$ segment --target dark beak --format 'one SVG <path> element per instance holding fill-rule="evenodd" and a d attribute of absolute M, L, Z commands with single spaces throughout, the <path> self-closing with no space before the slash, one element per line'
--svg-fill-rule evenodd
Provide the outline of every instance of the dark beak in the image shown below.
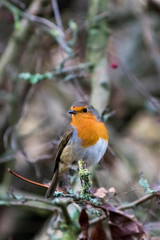
<path fill-rule="evenodd" d="M 71 114 L 76 114 L 76 111 L 72 110 L 69 110 L 68 113 Z"/>

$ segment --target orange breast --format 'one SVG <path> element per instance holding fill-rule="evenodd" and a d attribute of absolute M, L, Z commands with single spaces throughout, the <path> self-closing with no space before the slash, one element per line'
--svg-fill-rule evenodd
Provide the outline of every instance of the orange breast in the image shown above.
<path fill-rule="evenodd" d="M 78 113 L 80 114 L 74 115 L 72 116 L 72 120 L 71 125 L 75 127 L 77 130 L 78 137 L 82 140 L 81 145 L 81 146 L 85 148 L 89 147 L 93 145 L 101 138 L 107 141 L 108 141 L 108 135 L 107 130 L 103 122 L 98 121 L 96 117 L 93 115 L 89 113 L 85 114 L 85 116 L 84 118 L 84 114 Z"/>

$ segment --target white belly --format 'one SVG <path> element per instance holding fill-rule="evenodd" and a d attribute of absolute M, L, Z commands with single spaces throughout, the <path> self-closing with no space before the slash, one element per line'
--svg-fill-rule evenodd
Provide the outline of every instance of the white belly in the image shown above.
<path fill-rule="evenodd" d="M 87 164 L 87 166 L 93 165 L 98 163 L 100 161 L 104 154 L 107 148 L 108 144 L 109 143 L 105 140 L 100 138 L 96 144 L 92 146 L 87 148 L 84 150 L 85 154 L 84 155 L 84 159 L 83 159 Z"/>
<path fill-rule="evenodd" d="M 104 154 L 106 150 L 108 145 L 108 141 L 105 140 L 100 138 L 95 145 L 91 146 L 92 147 L 85 148 L 81 147 L 81 141 L 77 136 L 77 132 L 76 134 L 75 130 L 67 145 L 63 151 L 61 157 L 61 159 L 65 165 L 65 162 L 68 166 L 68 164 L 72 165 L 73 162 L 76 162 L 80 160 L 84 160 L 86 162 L 87 166 L 95 165 L 96 164 L 100 161 Z"/>
<path fill-rule="evenodd" d="M 74 155 L 74 159 L 70 160 L 73 162 L 74 161 L 84 160 L 88 166 L 96 164 L 100 161 L 104 154 L 106 150 L 108 145 L 108 141 L 105 140 L 100 138 L 95 145 L 91 146 L 92 147 L 85 148 L 81 147 L 81 142 L 77 137 L 75 133 L 71 138 L 66 149 L 70 150 L 67 152 L 70 153 L 71 150 L 72 152 L 72 158 Z M 70 154 L 69 155 L 68 153 L 68 157 L 71 157 Z"/>

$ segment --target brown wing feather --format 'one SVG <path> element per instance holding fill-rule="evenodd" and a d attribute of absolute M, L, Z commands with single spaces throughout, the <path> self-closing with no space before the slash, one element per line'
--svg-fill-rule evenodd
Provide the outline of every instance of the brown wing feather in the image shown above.
<path fill-rule="evenodd" d="M 49 187 L 47 191 L 45 196 L 46 198 L 50 198 L 53 194 L 55 190 L 58 183 L 59 169 L 59 167 L 60 157 L 63 151 L 63 150 L 67 144 L 73 133 L 73 129 L 71 125 L 69 125 L 69 126 L 64 134 L 62 139 L 58 147 L 57 153 L 56 154 L 54 164 L 55 162 L 54 168 L 53 175 L 50 186 Z"/>

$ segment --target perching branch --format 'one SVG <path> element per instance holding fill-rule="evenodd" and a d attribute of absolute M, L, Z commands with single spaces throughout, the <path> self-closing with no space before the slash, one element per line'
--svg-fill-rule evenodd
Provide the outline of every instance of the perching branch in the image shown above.
<path fill-rule="evenodd" d="M 14 195 L 14 197 L 6 199 L 1 199 L 0 202 L 0 206 L 24 206 L 31 207 L 37 209 L 41 209 L 49 211 L 51 211 L 55 210 L 55 207 L 59 207 L 63 209 L 65 205 L 66 206 L 74 202 L 78 204 L 80 203 L 81 205 L 81 201 L 86 202 L 86 204 L 91 204 L 93 208 L 94 206 L 98 208 L 97 202 L 92 199 L 93 201 L 90 200 L 80 196 L 81 195 L 69 194 L 64 194 L 60 192 L 56 192 L 55 194 L 55 198 L 51 200 L 51 201 L 44 198 L 29 196 L 17 195 L 19 196 Z M 116 208 L 118 210 L 124 211 L 125 210 L 130 209 L 142 204 L 151 199 L 157 196 L 156 194 L 149 194 L 144 196 L 137 200 L 130 203 L 124 204 Z M 106 216 L 107 215 L 103 216 L 103 214 L 100 218 L 98 217 L 89 223 L 94 224 L 101 219 L 101 220 L 105 220 Z M 70 221 L 69 218 L 67 221 L 71 222 Z M 58 202 L 57 200 L 58 197 Z"/>

